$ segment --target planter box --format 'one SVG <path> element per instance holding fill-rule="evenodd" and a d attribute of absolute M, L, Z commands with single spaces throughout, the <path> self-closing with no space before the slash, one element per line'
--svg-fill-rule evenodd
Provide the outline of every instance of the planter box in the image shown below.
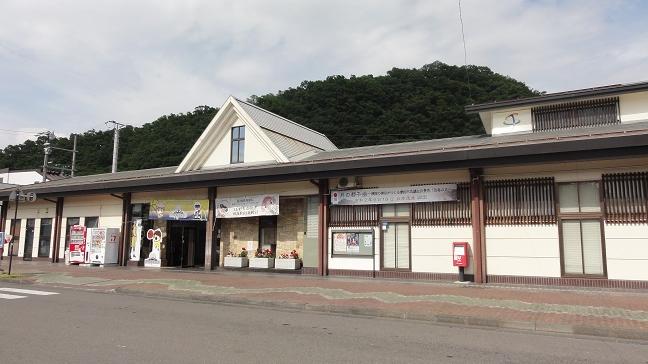
<path fill-rule="evenodd" d="M 251 268 L 266 269 L 273 268 L 274 266 L 275 258 L 250 258 L 250 262 L 249 267 Z"/>
<path fill-rule="evenodd" d="M 248 258 L 246 257 L 225 257 L 224 260 L 224 266 L 227 267 L 240 268 L 247 267 L 248 265 Z"/>
<path fill-rule="evenodd" d="M 301 268 L 301 261 L 298 259 L 277 259 L 275 262 L 275 269 L 290 270 L 296 270 Z"/>

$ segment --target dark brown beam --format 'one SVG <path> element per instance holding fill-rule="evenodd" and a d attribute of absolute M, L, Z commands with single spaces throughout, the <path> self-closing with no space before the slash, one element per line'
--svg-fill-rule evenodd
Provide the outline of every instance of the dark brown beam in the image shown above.
<path fill-rule="evenodd" d="M 54 249 L 52 253 L 52 263 L 59 263 L 59 255 L 61 234 L 64 199 L 63 197 L 58 197 L 56 201 L 55 215 L 54 220 L 54 241 L 52 245 Z"/>
<path fill-rule="evenodd" d="M 483 173 L 483 169 L 470 169 L 471 187 L 471 206 L 473 243 L 474 279 L 475 283 L 486 283 L 486 260 L 484 212 L 484 200 Z"/>
<path fill-rule="evenodd" d="M 328 275 L 328 232 L 329 198 L 329 183 L 328 179 L 321 179 L 319 182 L 319 198 L 320 198 L 318 214 L 318 275 Z"/>
<path fill-rule="evenodd" d="M 217 191 L 217 187 L 208 187 L 208 200 L 209 200 L 207 221 L 206 232 L 205 247 L 204 268 L 207 271 L 211 271 L 214 267 L 214 263 L 213 254 L 216 249 L 213 249 L 214 245 L 217 241 L 215 237 L 215 226 L 216 222 L 215 215 L 215 200 Z"/>
<path fill-rule="evenodd" d="M 118 264 L 123 266 L 127 266 L 128 261 L 129 257 L 130 245 L 130 241 L 132 225 L 131 193 L 127 192 L 121 196 L 122 202 L 122 219 L 121 230 L 122 236 L 119 245 L 119 249 Z"/>

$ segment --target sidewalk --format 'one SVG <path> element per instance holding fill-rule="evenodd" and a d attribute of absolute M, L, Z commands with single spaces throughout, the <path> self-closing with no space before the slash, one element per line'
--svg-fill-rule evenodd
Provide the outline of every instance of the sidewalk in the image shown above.
<path fill-rule="evenodd" d="M 450 324 L 483 326 L 536 331 L 648 340 L 648 291 L 527 286 L 491 286 L 467 285 L 444 282 L 419 282 L 372 279 L 337 278 L 266 273 L 223 271 L 210 273 L 187 271 L 113 267 L 97 268 L 70 266 L 45 262 L 25 262 L 17 259 L 14 263 L 14 272 L 23 275 L 21 280 L 25 283 L 101 291 L 238 304 L 246 304 L 288 309 L 308 310 L 347 314 L 421 320 Z"/>

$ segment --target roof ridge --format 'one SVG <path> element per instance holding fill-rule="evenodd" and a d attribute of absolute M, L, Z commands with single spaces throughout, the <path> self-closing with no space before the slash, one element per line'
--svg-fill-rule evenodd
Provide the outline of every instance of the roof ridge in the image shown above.
<path fill-rule="evenodd" d="M 328 137 L 324 134 L 298 123 L 263 108 L 259 106 L 246 101 L 244 101 L 236 97 L 233 98 L 239 102 L 240 102 L 244 103 L 248 105 L 264 112 L 270 114 L 286 121 L 297 126 L 310 131 L 324 137 L 328 139 Z"/>

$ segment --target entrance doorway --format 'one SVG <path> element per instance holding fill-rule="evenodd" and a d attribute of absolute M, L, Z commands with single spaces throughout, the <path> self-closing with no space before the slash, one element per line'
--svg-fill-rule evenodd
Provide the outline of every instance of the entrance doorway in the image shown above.
<path fill-rule="evenodd" d="M 26 222 L 25 240 L 25 244 L 23 258 L 25 260 L 32 260 L 33 243 L 34 239 L 35 225 L 35 219 L 27 219 Z M 20 227 L 18 226 L 15 228 L 17 229 Z"/>
<path fill-rule="evenodd" d="M 410 206 L 407 204 L 398 204 L 394 205 L 383 205 L 381 209 L 381 270 L 390 270 L 411 271 L 410 239 Z"/>
<path fill-rule="evenodd" d="M 187 268 L 191 267 L 204 266 L 204 255 L 206 227 L 206 222 L 173 221 L 169 223 L 169 243 L 167 249 L 167 266 Z"/>
<path fill-rule="evenodd" d="M 259 219 L 259 248 L 261 251 L 269 249 L 276 254 L 277 238 L 277 216 L 261 216 Z"/>

